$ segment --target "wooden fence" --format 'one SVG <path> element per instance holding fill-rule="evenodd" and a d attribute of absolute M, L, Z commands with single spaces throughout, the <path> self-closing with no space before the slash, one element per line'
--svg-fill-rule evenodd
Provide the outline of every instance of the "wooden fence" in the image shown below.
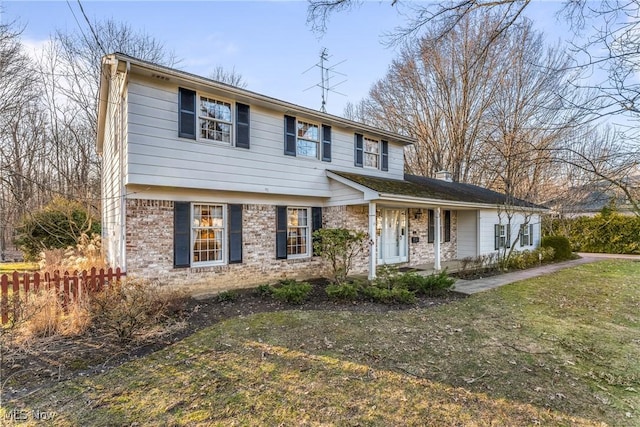
<path fill-rule="evenodd" d="M 106 270 L 93 268 L 89 271 L 56 273 L 23 273 L 15 272 L 11 274 L 4 274 L 0 276 L 0 322 L 3 326 L 11 321 L 19 321 L 22 306 L 30 293 L 36 293 L 42 290 L 48 290 L 55 289 L 55 294 L 60 296 L 64 308 L 69 301 L 77 299 L 79 295 L 86 292 L 99 291 L 107 284 L 119 280 L 127 274 L 123 272 L 119 268 Z"/>

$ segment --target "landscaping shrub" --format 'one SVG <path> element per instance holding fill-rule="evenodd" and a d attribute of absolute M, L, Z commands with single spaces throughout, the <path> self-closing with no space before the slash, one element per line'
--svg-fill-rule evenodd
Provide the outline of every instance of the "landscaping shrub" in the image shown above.
<path fill-rule="evenodd" d="M 77 244 L 66 248 L 50 249 L 43 250 L 39 255 L 40 273 L 48 272 L 52 274 L 56 271 L 62 272 L 69 271 L 69 272 L 78 271 L 89 270 L 94 267 L 98 270 L 102 268 L 107 269 L 108 266 L 102 252 L 101 236 L 97 235 L 90 237 L 85 234 L 80 236 Z"/>
<path fill-rule="evenodd" d="M 450 277 L 445 270 L 439 273 L 427 276 L 416 273 L 406 273 L 399 276 L 396 280 L 401 284 L 401 288 L 405 288 L 418 294 L 430 296 L 440 295 L 446 292 L 452 288 L 456 280 Z"/>
<path fill-rule="evenodd" d="M 14 242 L 24 254 L 27 260 L 36 260 L 40 252 L 45 249 L 66 248 L 77 244 L 83 234 L 90 236 L 94 234 L 100 235 L 101 228 L 99 220 L 93 217 L 89 211 L 80 203 L 58 197 L 42 209 L 31 213 L 21 221 L 17 229 L 17 236 Z"/>
<path fill-rule="evenodd" d="M 217 301 L 222 303 L 225 302 L 233 302 L 237 300 L 239 296 L 237 292 L 230 290 L 228 291 L 224 291 L 217 294 L 216 299 Z"/>
<path fill-rule="evenodd" d="M 601 253 L 632 254 L 640 254 L 640 217 L 622 215 L 614 211 L 601 213 L 592 217 L 580 217 L 576 218 L 547 220 L 545 226 L 550 235 L 565 235 L 569 240 L 574 251 Z"/>
<path fill-rule="evenodd" d="M 373 301 L 386 304 L 394 303 L 403 304 L 411 304 L 415 303 L 416 299 L 415 293 L 407 289 L 399 287 L 391 288 L 382 287 L 372 284 L 372 285 L 363 287 L 361 291 L 364 297 Z"/>
<path fill-rule="evenodd" d="M 312 289 L 312 285 L 307 282 L 300 282 L 293 280 L 283 280 L 276 286 L 272 287 L 271 292 L 272 297 L 280 301 L 292 304 L 302 304 L 307 298 Z"/>
<path fill-rule="evenodd" d="M 563 236 L 546 236 L 542 238 L 541 247 L 546 248 L 553 248 L 554 252 L 554 260 L 558 261 L 571 259 L 573 255 L 569 239 Z"/>
<path fill-rule="evenodd" d="M 342 228 L 323 228 L 313 232 L 313 242 L 314 254 L 318 255 L 329 261 L 331 269 L 331 279 L 336 283 L 341 283 L 345 281 L 349 272 L 351 269 L 354 258 L 364 251 L 366 244 L 367 234 L 363 232 L 350 230 Z"/>
<path fill-rule="evenodd" d="M 326 294 L 330 299 L 347 301 L 348 300 L 356 300 L 358 297 L 359 291 L 358 293 L 359 285 L 352 283 L 333 283 L 328 285 L 325 289 Z"/>
<path fill-rule="evenodd" d="M 554 261 L 555 257 L 555 249 L 550 246 L 548 247 L 541 247 L 531 251 L 527 250 L 524 251 L 514 252 L 507 265 L 508 269 L 525 269 L 540 265 L 540 264 Z"/>
<path fill-rule="evenodd" d="M 94 293 L 91 303 L 93 317 L 96 327 L 105 329 L 114 334 L 120 342 L 129 342 L 138 334 L 146 329 L 156 326 L 169 317 L 182 310 L 188 298 L 184 293 L 176 291 L 169 291 L 163 290 L 158 286 L 143 280 L 135 279 L 128 279 L 108 284 L 102 291 Z"/>
<path fill-rule="evenodd" d="M 266 297 L 271 296 L 273 289 L 271 285 L 267 284 L 260 284 L 262 285 L 257 286 L 255 290 L 255 291 L 261 298 L 265 298 Z"/>

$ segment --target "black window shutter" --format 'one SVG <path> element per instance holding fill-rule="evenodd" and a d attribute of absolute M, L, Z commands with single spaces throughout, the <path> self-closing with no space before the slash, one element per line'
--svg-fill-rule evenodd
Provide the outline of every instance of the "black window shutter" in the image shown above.
<path fill-rule="evenodd" d="M 430 243 L 434 243 L 435 229 L 435 212 L 433 209 L 429 209 L 428 212 L 428 231 L 427 242 Z"/>
<path fill-rule="evenodd" d="M 451 211 L 449 210 L 445 210 L 444 213 L 444 242 L 450 242 L 451 238 Z"/>
<path fill-rule="evenodd" d="M 250 107 L 247 105 L 239 103 L 236 103 L 236 147 L 250 149 Z"/>
<path fill-rule="evenodd" d="M 495 223 L 494 228 L 495 246 L 495 250 L 498 250 L 500 247 L 500 225 Z"/>
<path fill-rule="evenodd" d="M 363 167 L 363 135 L 361 134 L 357 134 L 356 132 L 355 137 L 355 158 L 354 163 L 356 167 Z"/>
<path fill-rule="evenodd" d="M 511 246 L 511 225 L 509 222 L 506 226 L 506 242 L 505 246 L 506 248 L 510 248 Z"/>
<path fill-rule="evenodd" d="M 315 242 L 317 240 L 313 235 L 314 232 L 322 228 L 322 208 L 320 207 L 313 207 L 312 210 L 312 242 Z M 313 255 L 317 255 L 314 247 L 313 250 Z"/>
<path fill-rule="evenodd" d="M 191 220 L 190 203 L 186 202 L 174 202 L 174 267 L 178 268 L 189 267 L 190 265 L 190 226 Z"/>
<path fill-rule="evenodd" d="M 242 263 L 242 232 L 243 210 L 243 205 L 239 204 L 229 204 L 228 209 L 229 245 L 229 263 Z"/>
<path fill-rule="evenodd" d="M 331 162 L 332 153 L 331 152 L 331 140 L 332 142 L 331 126 L 326 125 L 322 125 L 322 161 Z"/>
<path fill-rule="evenodd" d="M 289 155 L 296 156 L 296 121 L 295 117 L 285 115 L 285 128 L 284 151 L 285 155 Z"/>
<path fill-rule="evenodd" d="M 276 206 L 276 259 L 287 259 L 287 206 Z"/>
<path fill-rule="evenodd" d="M 384 171 L 388 171 L 388 141 L 381 141 L 382 146 L 381 161 L 381 170 Z M 447 241 L 449 240 L 444 240 Z"/>
<path fill-rule="evenodd" d="M 529 246 L 533 246 L 534 244 L 534 228 L 533 224 L 529 224 Z"/>
<path fill-rule="evenodd" d="M 178 127 L 179 137 L 194 139 L 196 139 L 196 92 L 185 88 L 179 88 L 179 93 L 178 112 L 179 120 Z"/>

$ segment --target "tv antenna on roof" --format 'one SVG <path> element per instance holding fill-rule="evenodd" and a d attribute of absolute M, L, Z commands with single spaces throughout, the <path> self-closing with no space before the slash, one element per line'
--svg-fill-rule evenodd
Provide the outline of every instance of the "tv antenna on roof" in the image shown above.
<path fill-rule="evenodd" d="M 326 113 L 326 105 L 329 93 L 332 92 L 346 97 L 346 95 L 335 90 L 336 87 L 346 82 L 346 78 L 337 83 L 333 83 L 331 79 L 335 79 L 336 75 L 346 77 L 346 75 L 335 70 L 335 67 L 347 61 L 344 60 L 330 67 L 326 64 L 331 57 L 326 48 L 322 48 L 320 52 L 320 61 L 302 73 L 303 75 L 315 67 L 319 68 L 321 72 L 321 82 L 310 87 L 303 91 L 307 91 L 315 87 L 319 87 L 321 90 L 321 97 L 322 101 L 320 111 Z"/>

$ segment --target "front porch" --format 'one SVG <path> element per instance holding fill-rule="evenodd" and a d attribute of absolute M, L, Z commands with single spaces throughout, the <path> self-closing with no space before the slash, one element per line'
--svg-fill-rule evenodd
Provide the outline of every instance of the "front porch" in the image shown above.
<path fill-rule="evenodd" d="M 402 271 L 416 271 L 423 275 L 427 275 L 436 274 L 444 270 L 445 270 L 449 273 L 453 273 L 458 272 L 461 268 L 462 262 L 458 260 L 448 260 L 446 261 L 441 261 L 439 271 L 435 266 L 435 262 L 422 264 L 404 268 L 399 269 Z"/>

